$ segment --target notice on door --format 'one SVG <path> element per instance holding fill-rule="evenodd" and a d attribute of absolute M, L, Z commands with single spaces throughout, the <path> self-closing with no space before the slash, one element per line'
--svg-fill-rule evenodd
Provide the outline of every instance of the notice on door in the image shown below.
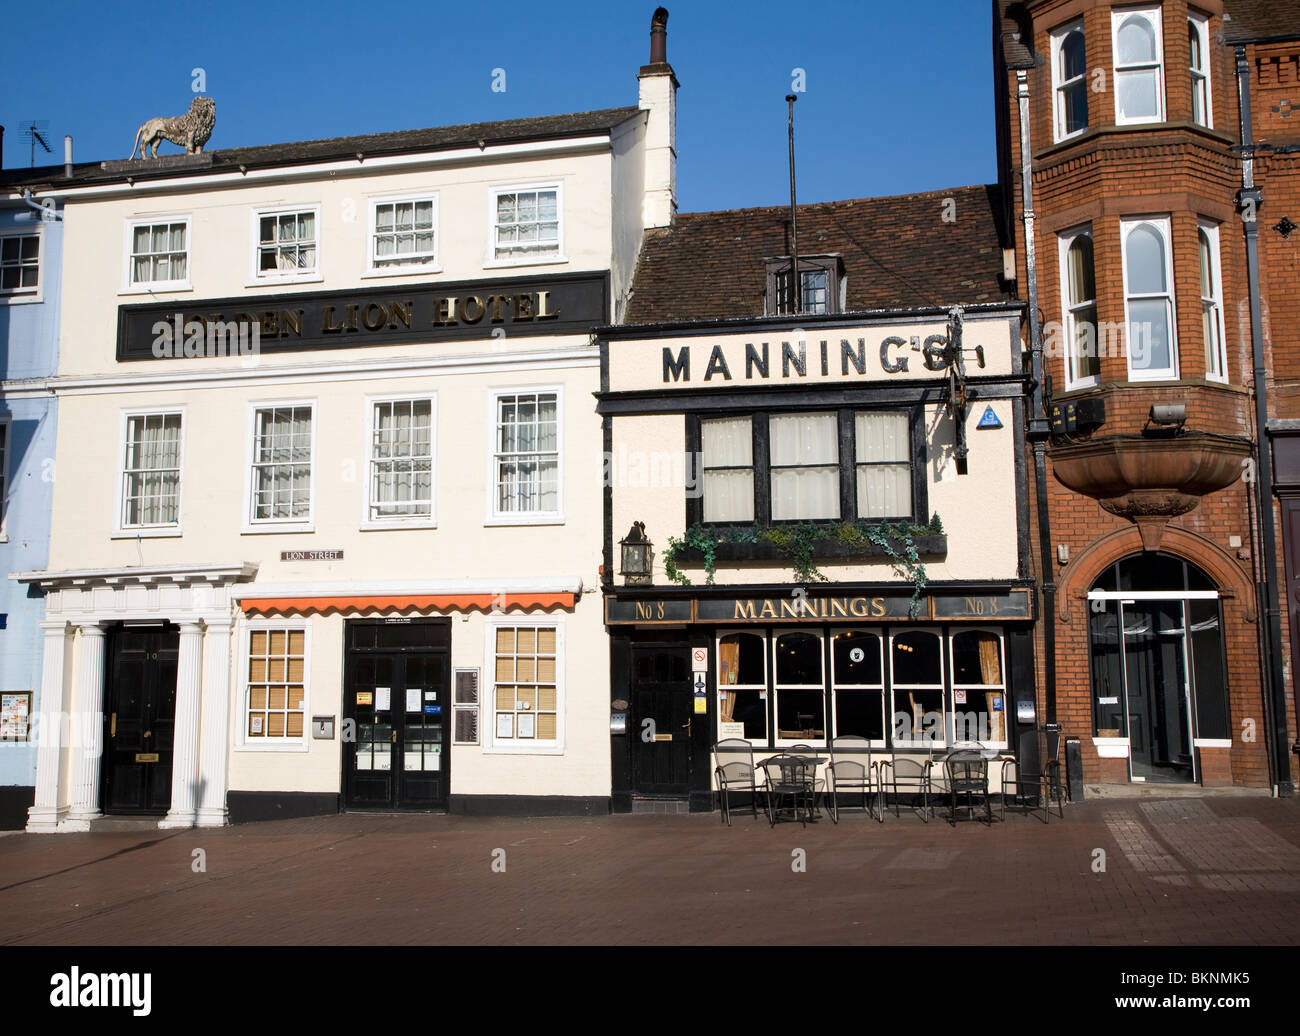
<path fill-rule="evenodd" d="M 408 713 L 419 712 L 421 708 L 421 692 L 419 687 L 406 689 L 406 710 Z"/>
<path fill-rule="evenodd" d="M 375 696 L 375 707 L 377 711 L 388 711 L 391 707 L 391 687 L 376 687 L 374 692 Z"/>

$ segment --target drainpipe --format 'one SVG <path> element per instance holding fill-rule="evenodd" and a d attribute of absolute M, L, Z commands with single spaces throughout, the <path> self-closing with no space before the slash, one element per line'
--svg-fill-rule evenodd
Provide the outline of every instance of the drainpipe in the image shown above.
<path fill-rule="evenodd" d="M 32 191 L 28 188 L 23 188 L 22 199 L 29 208 L 41 214 L 42 219 L 50 221 L 61 221 L 63 216 L 55 211 L 53 199 L 47 199 L 50 205 L 43 205 L 32 201 Z"/>
<path fill-rule="evenodd" d="M 1034 228 L 1035 215 L 1033 207 L 1028 78 L 1026 70 L 1016 70 L 1019 114 L 1022 206 L 1025 242 L 1028 316 L 1031 363 L 1031 392 L 1027 436 L 1032 444 L 1035 473 L 1036 501 L 1039 523 L 1040 562 L 1043 598 L 1044 668 L 1046 723 L 1055 724 L 1057 720 L 1055 645 L 1055 602 L 1056 588 L 1051 550 L 1051 536 L 1046 465 L 1046 448 L 1050 427 L 1044 408 L 1043 390 L 1044 376 L 1041 331 L 1039 315 Z"/>
<path fill-rule="evenodd" d="M 1275 578 L 1278 560 L 1274 519 L 1271 445 L 1267 432 L 1267 369 L 1263 346 L 1258 247 L 1258 214 L 1261 203 L 1261 190 L 1254 183 L 1253 164 L 1254 151 L 1248 62 L 1244 44 L 1235 46 L 1235 61 L 1239 100 L 1242 166 L 1241 204 L 1249 218 L 1243 218 L 1246 248 L 1258 457 L 1256 482 L 1260 535 L 1264 556 L 1256 587 L 1261 618 L 1260 631 L 1265 667 L 1265 695 L 1266 725 L 1270 730 L 1270 761 L 1277 795 L 1290 798 L 1294 790 L 1291 775 L 1281 644 L 1280 607 Z"/>

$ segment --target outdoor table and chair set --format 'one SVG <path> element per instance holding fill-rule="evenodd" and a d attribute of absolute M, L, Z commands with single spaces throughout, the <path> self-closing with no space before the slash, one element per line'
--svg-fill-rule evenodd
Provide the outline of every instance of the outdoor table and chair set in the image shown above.
<path fill-rule="evenodd" d="M 938 753 L 882 753 L 861 736 L 834 737 L 827 749 L 798 744 L 756 761 L 754 748 L 745 738 L 721 740 L 714 745 L 715 775 L 723 822 L 731 826 L 734 796 L 745 796 L 755 819 L 761 804 L 771 826 L 784 820 L 817 821 L 823 808 L 833 822 L 838 823 L 842 812 L 853 808 L 883 823 L 890 803 L 897 818 L 905 805 L 927 821 L 935 816 L 935 802 L 947 799 L 949 822 L 955 825 L 960 810 L 973 819 L 980 813 L 988 825 L 994 820 L 994 798 L 998 799 L 998 818 L 1004 819 L 1008 805 L 1041 815 L 1046 824 L 1054 800 L 1060 817 L 1064 818 L 1064 786 L 1059 759 L 1060 732 L 1037 729 L 1024 732 L 1017 741 L 1018 752 L 992 751 L 975 742 L 960 742 Z M 990 792 L 990 765 L 1000 765 L 1000 791 Z"/>

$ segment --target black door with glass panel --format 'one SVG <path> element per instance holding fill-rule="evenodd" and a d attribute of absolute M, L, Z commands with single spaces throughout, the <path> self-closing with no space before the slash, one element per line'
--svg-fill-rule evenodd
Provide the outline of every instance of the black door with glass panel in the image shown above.
<path fill-rule="evenodd" d="M 449 786 L 450 740 L 447 734 L 451 710 L 449 672 L 450 623 L 446 620 L 410 620 L 398 623 L 390 620 L 348 622 L 344 699 L 344 801 L 346 808 L 431 810 L 446 809 Z"/>
<path fill-rule="evenodd" d="M 102 762 L 102 808 L 105 813 L 164 813 L 170 807 L 179 633 L 176 626 L 118 627 L 108 631 L 104 751 Z"/>
<path fill-rule="evenodd" d="M 633 794 L 648 796 L 688 796 L 691 789 L 693 744 L 696 727 L 705 730 L 709 721 L 708 715 L 695 715 L 690 648 L 684 644 L 678 646 L 658 645 L 633 648 L 631 694 L 628 732 Z"/>

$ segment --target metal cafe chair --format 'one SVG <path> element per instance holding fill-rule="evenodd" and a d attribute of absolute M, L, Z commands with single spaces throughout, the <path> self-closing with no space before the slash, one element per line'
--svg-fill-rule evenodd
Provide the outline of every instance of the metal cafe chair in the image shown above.
<path fill-rule="evenodd" d="M 921 818 L 926 821 L 935 814 L 931 803 L 933 759 L 929 756 L 922 758 L 895 754 L 893 758 L 884 760 L 880 764 L 880 779 L 883 786 L 892 787 L 896 818 L 900 815 L 900 790 L 921 798 Z M 886 770 L 888 770 L 888 781 L 886 781 Z"/>
<path fill-rule="evenodd" d="M 1001 812 L 1004 817 L 1009 788 L 1014 805 L 1025 807 L 1027 813 L 1034 812 L 1041 807 L 1043 812 L 1043 823 L 1048 823 L 1052 798 L 1057 800 L 1059 816 L 1064 819 L 1064 792 L 1059 759 L 1060 743 L 1060 731 L 1047 731 L 1041 727 L 1021 733 L 1017 741 L 1017 756 L 1003 760 Z M 1015 776 L 1008 777 L 1008 770 Z"/>
<path fill-rule="evenodd" d="M 844 735 L 831 741 L 831 761 L 827 768 L 827 794 L 832 822 L 838 823 L 840 807 L 839 796 L 844 793 L 858 793 L 862 795 L 863 807 L 873 819 L 884 820 L 883 788 L 880 781 L 877 764 L 873 762 L 870 740 L 857 735 Z M 873 801 L 879 808 L 879 817 L 873 807 Z"/>
<path fill-rule="evenodd" d="M 977 751 L 957 751 L 950 754 L 944 762 L 947 771 L 950 806 L 949 822 L 955 827 L 959 800 L 964 795 L 966 799 L 966 808 L 973 818 L 977 796 L 982 801 L 987 821 L 991 826 L 993 819 L 988 783 L 988 760 Z"/>
<path fill-rule="evenodd" d="M 749 793 L 752 815 L 757 819 L 757 803 L 759 794 L 752 746 L 748 740 L 733 738 L 720 741 L 714 744 L 715 771 L 720 797 L 722 820 L 731 827 L 730 794 L 734 792 Z"/>
<path fill-rule="evenodd" d="M 819 749 L 807 744 L 799 743 L 785 750 L 789 755 L 815 757 Z M 825 783 L 824 779 L 816 777 L 816 764 L 815 761 L 811 769 L 813 802 L 815 807 L 816 796 L 825 792 Z"/>
<path fill-rule="evenodd" d="M 783 753 L 765 761 L 769 819 L 771 826 L 775 826 L 783 813 L 788 811 L 805 826 L 812 815 L 812 799 L 814 788 L 813 773 L 816 765 L 809 760 Z"/>

